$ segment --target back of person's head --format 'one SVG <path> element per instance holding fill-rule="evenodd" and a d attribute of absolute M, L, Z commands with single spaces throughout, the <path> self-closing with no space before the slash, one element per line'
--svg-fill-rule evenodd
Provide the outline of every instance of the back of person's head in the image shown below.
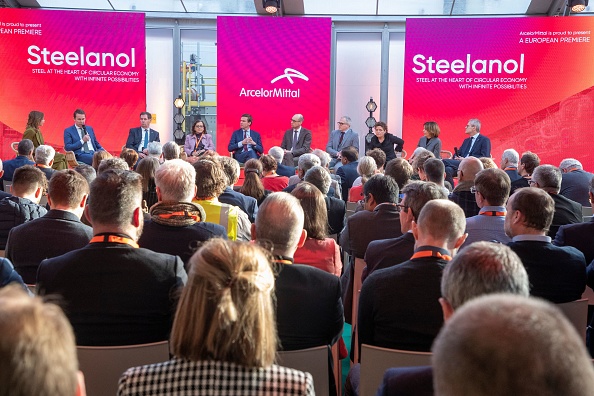
<path fill-rule="evenodd" d="M 327 237 L 328 229 L 328 219 L 326 205 L 323 194 L 317 187 L 305 181 L 298 184 L 292 192 L 292 195 L 299 199 L 305 215 L 303 229 L 307 230 L 307 236 L 314 239 L 323 240 Z"/>
<path fill-rule="evenodd" d="M 69 169 L 65 170 L 59 171 L 53 174 L 49 182 L 48 193 L 51 203 L 52 208 L 56 206 L 65 207 L 72 209 L 76 209 L 80 204 L 84 196 L 89 194 L 90 189 L 86 179 L 80 174 L 74 170 Z"/>
<path fill-rule="evenodd" d="M 202 159 L 194 163 L 194 167 L 196 172 L 196 182 L 197 192 L 196 197 L 202 199 L 217 197 L 222 193 L 227 185 L 226 182 L 226 177 L 221 165 L 218 161 L 206 159 Z"/>
<path fill-rule="evenodd" d="M 33 153 L 34 147 L 33 142 L 29 139 L 22 139 L 18 144 L 17 151 L 19 156 L 28 156 Z"/>
<path fill-rule="evenodd" d="M 489 169 L 498 168 L 497 164 L 495 162 L 492 158 L 488 157 L 480 157 L 479 159 L 483 165 L 483 169 Z"/>
<path fill-rule="evenodd" d="M 244 178 L 243 185 L 241 186 L 239 191 L 244 195 L 256 198 L 258 200 L 262 198 L 265 194 L 265 190 L 261 181 L 262 171 L 263 173 L 262 163 L 257 159 L 252 159 L 247 160 L 244 166 Z"/>
<path fill-rule="evenodd" d="M 523 153 L 521 158 L 520 160 L 520 164 L 523 164 L 525 171 L 529 174 L 527 175 L 532 175 L 533 172 L 536 167 L 540 165 L 540 159 L 537 154 L 536 154 L 529 151 Z"/>
<path fill-rule="evenodd" d="M 277 170 L 278 168 L 278 164 L 276 160 L 270 155 L 265 154 L 260 157 L 261 164 L 262 162 L 262 167 L 264 172 L 272 172 Z"/>
<path fill-rule="evenodd" d="M 341 157 L 346 159 L 349 163 L 354 162 L 358 160 L 358 156 L 359 154 L 357 149 L 353 146 L 349 146 L 344 148 L 341 150 Z"/>
<path fill-rule="evenodd" d="M 477 174 L 485 168 L 479 158 L 473 157 L 466 157 L 460 162 L 458 170 L 459 172 L 459 181 L 473 181 Z"/>
<path fill-rule="evenodd" d="M 403 158 L 396 158 L 389 161 L 386 165 L 384 174 L 393 178 L 397 183 L 400 190 L 402 190 L 409 181 L 414 173 L 413 168 L 409 162 Z"/>
<path fill-rule="evenodd" d="M 305 173 L 308 170 L 314 166 L 319 166 L 320 164 L 320 159 L 315 155 L 311 153 L 305 153 L 300 156 L 298 160 L 298 169 Z"/>
<path fill-rule="evenodd" d="M 458 204 L 451 201 L 443 199 L 432 200 L 426 203 L 421 210 L 418 217 L 417 226 L 419 235 L 424 235 L 429 236 L 434 240 L 447 243 L 449 249 L 454 248 L 460 237 L 464 235 L 466 224 L 465 214 Z"/>
<path fill-rule="evenodd" d="M 143 192 L 149 191 L 150 180 L 154 180 L 154 178 L 157 170 L 160 166 L 159 160 L 154 157 L 146 157 L 139 161 L 136 168 L 136 172 L 142 176 L 142 188 Z M 101 169 L 104 163 L 107 164 L 112 160 L 110 159 L 104 160 L 100 166 L 100 172 L 101 174 Z"/>
<path fill-rule="evenodd" d="M 430 158 L 435 158 L 434 154 L 431 151 L 424 149 L 424 151 L 420 151 L 414 158 L 414 159 L 412 163 L 413 170 L 418 172 L 419 170 L 423 171 L 424 169 L 424 162 Z"/>
<path fill-rule="evenodd" d="M 385 166 L 386 162 L 386 155 L 384 151 L 378 148 L 374 148 L 376 149 L 369 150 L 366 152 L 366 156 L 373 158 L 376 164 L 376 169 L 381 169 Z"/>
<path fill-rule="evenodd" d="M 73 396 L 77 393 L 78 375 L 78 364 L 75 340 L 72 328 L 67 318 L 59 307 L 50 303 L 45 303 L 38 297 L 30 298 L 19 286 L 11 285 L 0 290 L 0 360 L 0 396 Z"/>
<path fill-rule="evenodd" d="M 49 166 L 50 162 L 55 158 L 55 152 L 54 148 L 48 145 L 39 145 L 35 151 L 35 163 L 37 164 Z"/>
<path fill-rule="evenodd" d="M 378 169 L 375 161 L 372 157 L 368 156 L 364 156 L 358 161 L 357 170 L 358 173 L 361 177 L 363 183 L 367 181 L 370 177 L 374 175 Z"/>
<path fill-rule="evenodd" d="M 411 210 L 415 221 L 417 221 L 422 208 L 429 201 L 437 199 L 447 199 L 448 197 L 443 188 L 432 182 L 412 181 L 403 188 L 402 193 L 406 198 L 406 206 L 408 206 L 408 210 Z"/>
<path fill-rule="evenodd" d="M 284 153 L 283 149 L 278 146 L 274 146 L 269 149 L 268 154 L 271 155 L 279 164 L 282 160 L 284 155 Z"/>
<path fill-rule="evenodd" d="M 583 340 L 558 308 L 542 300 L 507 294 L 494 294 L 479 297 L 463 305 L 445 324 L 434 343 L 432 360 L 435 394 L 442 396 L 474 395 L 493 396 L 513 395 L 518 396 L 582 396 L 591 395 L 594 388 L 594 369 Z"/>
<path fill-rule="evenodd" d="M 314 166 L 306 172 L 303 180 L 312 184 L 319 189 L 322 194 L 325 195 L 329 192 L 329 190 L 331 183 L 331 178 L 329 173 L 326 169 L 321 166 Z"/>
<path fill-rule="evenodd" d="M 127 164 L 129 169 L 132 169 L 138 160 L 139 156 L 137 152 L 132 149 L 126 148 L 122 150 L 120 154 L 120 158 L 124 160 Z"/>
<path fill-rule="evenodd" d="M 560 163 L 559 168 L 562 172 L 567 172 L 574 169 L 579 170 L 583 169 L 581 162 L 574 158 L 565 158 L 567 159 L 563 159 Z"/>
<path fill-rule="evenodd" d="M 504 206 L 509 196 L 511 185 L 511 180 L 505 171 L 495 168 L 496 169 L 490 168 L 479 172 L 476 176 L 474 183 L 476 189 L 491 206 Z"/>
<path fill-rule="evenodd" d="M 376 174 L 367 180 L 363 187 L 364 196 L 366 197 L 372 194 L 377 204 L 386 203 L 398 203 L 399 193 L 398 186 L 393 178 L 380 174 Z"/>
<path fill-rule="evenodd" d="M 74 168 L 75 171 L 83 176 L 87 182 L 89 186 L 93 182 L 97 175 L 95 169 L 90 165 L 83 163 L 79 163 L 79 165 Z"/>
<path fill-rule="evenodd" d="M 111 169 L 100 173 L 90 186 L 90 197 L 88 207 L 90 220 L 93 225 L 111 225 L 120 227 L 128 225 L 132 222 L 135 209 L 141 207 L 142 197 L 142 192 L 141 177 L 138 173 L 127 170 Z"/>
<path fill-rule="evenodd" d="M 32 194 L 39 188 L 45 189 L 47 185 L 47 179 L 44 173 L 32 165 L 26 165 L 16 169 L 13 176 L 12 187 L 12 191 L 13 195 L 21 197 Z"/>
<path fill-rule="evenodd" d="M 159 158 L 162 154 L 162 146 L 160 142 L 154 141 L 148 144 L 147 148 L 148 154 L 149 156 Z"/>
<path fill-rule="evenodd" d="M 225 174 L 227 178 L 227 185 L 230 186 L 234 185 L 238 181 L 240 174 L 240 166 L 237 160 L 231 157 L 220 156 L 218 160 L 222 167 Z"/>
<path fill-rule="evenodd" d="M 272 244 L 275 254 L 287 255 L 292 256 L 297 247 L 302 234 L 304 221 L 304 212 L 297 198 L 289 194 L 282 192 L 277 192 L 269 195 L 259 207 L 255 222 L 256 232 L 256 241 L 264 246 Z"/>
<path fill-rule="evenodd" d="M 196 172 L 193 166 L 187 162 L 180 159 L 172 159 L 159 166 L 155 173 L 155 183 L 160 192 L 162 201 L 173 202 L 191 202 L 194 197 L 195 187 Z"/>
<path fill-rule="evenodd" d="M 312 154 L 316 155 L 320 160 L 320 164 L 323 168 L 327 168 L 331 160 L 330 155 L 326 152 L 321 149 L 317 149 L 313 150 Z"/>
<path fill-rule="evenodd" d="M 545 190 L 527 187 L 518 189 L 510 198 L 508 202 L 508 211 L 506 215 L 506 221 L 514 217 L 514 212 L 519 211 L 524 217 L 523 225 L 529 228 L 541 231 L 548 232 L 554 216 L 555 208 L 555 202 Z"/>
<path fill-rule="evenodd" d="M 129 170 L 129 166 L 127 162 L 121 158 L 115 157 L 111 157 L 105 159 L 101 161 L 97 170 L 97 176 L 104 172 L 108 170 Z M 140 166 L 140 161 L 137 167 L 141 167 Z"/>
<path fill-rule="evenodd" d="M 180 148 L 178 144 L 173 141 L 169 141 L 162 145 L 162 151 L 164 160 L 168 160 L 179 159 L 180 157 Z"/>
<path fill-rule="evenodd" d="M 509 293 L 529 297 L 530 287 L 527 273 L 518 255 L 507 246 L 499 243 L 480 241 L 471 244 L 459 251 L 457 255 L 446 266 L 443 273 L 441 283 L 441 295 L 448 303 L 455 310 L 471 299 L 487 294 L 502 293 Z"/>
<path fill-rule="evenodd" d="M 505 149 L 502 155 L 502 162 L 508 161 L 507 162 L 507 166 L 514 167 L 518 167 L 519 161 L 519 153 L 514 149 Z"/>
<path fill-rule="evenodd" d="M 98 174 L 99 171 L 99 166 L 103 160 L 110 158 L 112 158 L 111 154 L 105 150 L 98 150 L 100 151 L 96 151 L 93 155 L 92 164 L 92 166 Z"/>
<path fill-rule="evenodd" d="M 172 353 L 177 357 L 194 361 L 203 361 L 210 360 L 231 362 L 247 367 L 268 367 L 274 362 L 277 340 L 272 293 L 274 286 L 274 278 L 270 264 L 271 257 L 257 245 L 244 242 L 235 242 L 216 238 L 206 242 L 189 260 L 188 281 L 182 292 L 172 329 L 171 340 Z"/>
<path fill-rule="evenodd" d="M 427 181 L 433 182 L 440 185 L 443 184 L 445 176 L 444 177 L 445 168 L 444 164 L 440 159 L 434 158 L 428 158 L 423 165 L 424 172 L 427 178 Z"/>
<path fill-rule="evenodd" d="M 552 165 L 544 164 L 546 165 L 541 165 L 535 168 L 532 175 L 532 180 L 538 183 L 538 187 L 544 189 L 549 192 L 558 193 L 560 190 L 561 185 L 562 177 L 561 171 L 556 167 Z"/>

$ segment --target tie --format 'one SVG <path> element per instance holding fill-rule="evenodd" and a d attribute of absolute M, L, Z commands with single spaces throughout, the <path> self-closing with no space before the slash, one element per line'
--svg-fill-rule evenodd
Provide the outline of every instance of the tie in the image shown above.
<path fill-rule="evenodd" d="M 247 144 L 243 144 L 243 152 L 247 152 L 248 150 L 248 146 Z M 244 129 L 243 134 L 243 138 L 246 139 L 247 137 L 247 133 Z"/>
<path fill-rule="evenodd" d="M 297 148 L 296 147 L 297 142 L 298 138 L 298 131 L 296 130 L 294 130 L 293 143 L 293 149 Z"/>
<path fill-rule="evenodd" d="M 83 147 L 83 152 L 85 152 L 85 153 L 89 152 L 89 146 L 88 142 L 84 142 Z M 82 137 L 83 137 L 88 134 L 86 132 L 84 129 L 80 128 L 80 132 Z"/>
<path fill-rule="evenodd" d="M 144 132 L 144 138 L 143 145 L 143 149 L 146 149 L 148 147 L 148 143 L 149 137 L 148 130 L 145 129 Z"/>
<path fill-rule="evenodd" d="M 470 147 L 468 153 L 466 157 L 470 156 L 470 154 L 476 139 L 476 136 L 475 136 L 470 139 L 472 139 Z"/>
<path fill-rule="evenodd" d="M 341 132 L 339 140 L 338 148 L 340 148 L 341 145 L 344 137 L 344 132 Z"/>

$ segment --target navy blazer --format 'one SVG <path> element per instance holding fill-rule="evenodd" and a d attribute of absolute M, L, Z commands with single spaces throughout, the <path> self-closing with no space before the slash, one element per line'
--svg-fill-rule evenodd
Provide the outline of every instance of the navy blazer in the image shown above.
<path fill-rule="evenodd" d="M 277 171 L 276 171 L 278 175 L 289 177 L 296 175 L 295 168 L 295 167 L 288 166 L 281 163 L 277 163 Z"/>
<path fill-rule="evenodd" d="M 5 161 L 3 166 L 4 172 L 3 176 L 0 180 L 12 181 L 15 170 L 25 165 L 34 165 L 35 163 L 25 156 L 19 155 L 13 159 Z"/>
<path fill-rule="evenodd" d="M 240 129 L 233 132 L 231 139 L 228 145 L 228 151 L 233 153 L 234 158 L 236 153 L 237 152 L 243 150 L 243 147 L 238 147 L 238 144 L 244 139 L 243 135 L 243 131 L 244 130 Z M 250 129 L 250 136 L 256 144 L 251 146 L 252 150 L 254 150 L 258 156 L 261 156 L 264 151 L 260 134 L 255 131 Z"/>
<path fill-rule="evenodd" d="M 73 151 L 75 155 L 81 154 L 83 145 L 76 126 L 72 125 L 64 130 L 64 149 L 67 151 Z M 97 140 L 94 131 L 92 127 L 86 124 L 85 128 L 90 137 L 89 143 L 91 143 L 94 150 L 96 151 L 103 150 L 103 148 Z"/>
<path fill-rule="evenodd" d="M 433 385 L 433 374 L 431 366 L 417 366 L 415 367 L 403 367 L 393 368 L 386 370 L 381 384 L 376 396 L 433 396 L 434 392 Z"/>
<path fill-rule="evenodd" d="M 590 222 L 564 225 L 560 227 L 554 239 L 553 244 L 557 246 L 571 246 L 576 248 L 581 251 L 584 255 L 587 263 L 591 263 L 594 258 L 594 217 Z"/>
<path fill-rule="evenodd" d="M 257 200 L 254 198 L 235 191 L 234 192 L 233 188 L 228 186 L 218 198 L 220 202 L 226 203 L 232 205 L 237 206 L 248 215 L 250 222 L 254 223 L 258 211 L 258 207 Z"/>
<path fill-rule="evenodd" d="M 469 154 L 469 151 L 472 140 L 472 137 L 469 137 L 464 140 L 462 145 L 458 153 L 460 157 L 466 157 L 467 155 L 480 158 L 481 157 L 490 157 L 491 144 L 490 139 L 480 133 L 476 138 L 475 144 L 472 147 L 472 149 Z"/>
<path fill-rule="evenodd" d="M 143 137 L 143 132 L 141 126 L 136 128 L 131 128 L 126 142 L 126 148 L 132 149 L 138 152 L 138 146 L 142 143 Z M 149 128 L 149 143 L 155 141 L 160 143 L 159 132 Z"/>
<path fill-rule="evenodd" d="M 341 181 L 342 193 L 343 200 L 346 202 L 348 199 L 348 192 L 351 187 L 353 183 L 359 176 L 357 171 L 358 161 L 354 161 L 344 165 L 340 167 L 336 170 L 336 174 L 340 177 Z"/>

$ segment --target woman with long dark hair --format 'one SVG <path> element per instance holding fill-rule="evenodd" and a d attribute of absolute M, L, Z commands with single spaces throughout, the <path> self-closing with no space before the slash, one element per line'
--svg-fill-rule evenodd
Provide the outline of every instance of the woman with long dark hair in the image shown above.
<path fill-rule="evenodd" d="M 35 148 L 46 143 L 39 127 L 43 126 L 45 122 L 44 113 L 39 111 L 34 110 L 29 113 L 25 131 L 24 130 L 23 139 L 28 139 L 32 141 Z M 68 169 L 68 165 L 64 154 L 56 153 L 55 152 L 54 161 L 52 168 L 57 170 Z"/>

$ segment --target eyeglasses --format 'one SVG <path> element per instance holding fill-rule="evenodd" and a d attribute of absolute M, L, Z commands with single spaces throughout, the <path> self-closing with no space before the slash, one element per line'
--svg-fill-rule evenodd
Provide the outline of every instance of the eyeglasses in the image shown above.
<path fill-rule="evenodd" d="M 196 128 L 206 128 L 204 127 L 206 126 L 202 125 L 199 124 L 194 127 Z"/>
<path fill-rule="evenodd" d="M 408 205 L 400 204 L 396 204 L 397 209 L 398 207 L 398 212 L 403 211 L 401 212 L 408 213 L 409 207 Z"/>
<path fill-rule="evenodd" d="M 342 125 L 348 124 L 344 122 L 337 122 L 337 124 Z"/>
<path fill-rule="evenodd" d="M 533 180 L 528 180 L 529 185 L 536 184 L 537 184 L 537 182 Z"/>
<path fill-rule="evenodd" d="M 475 193 L 478 191 L 476 187 L 474 186 L 473 185 L 470 189 L 470 192 L 474 194 Z"/>
<path fill-rule="evenodd" d="M 302 121 L 298 120 L 291 119 L 291 122 L 296 122 L 294 123 L 300 122 Z"/>

